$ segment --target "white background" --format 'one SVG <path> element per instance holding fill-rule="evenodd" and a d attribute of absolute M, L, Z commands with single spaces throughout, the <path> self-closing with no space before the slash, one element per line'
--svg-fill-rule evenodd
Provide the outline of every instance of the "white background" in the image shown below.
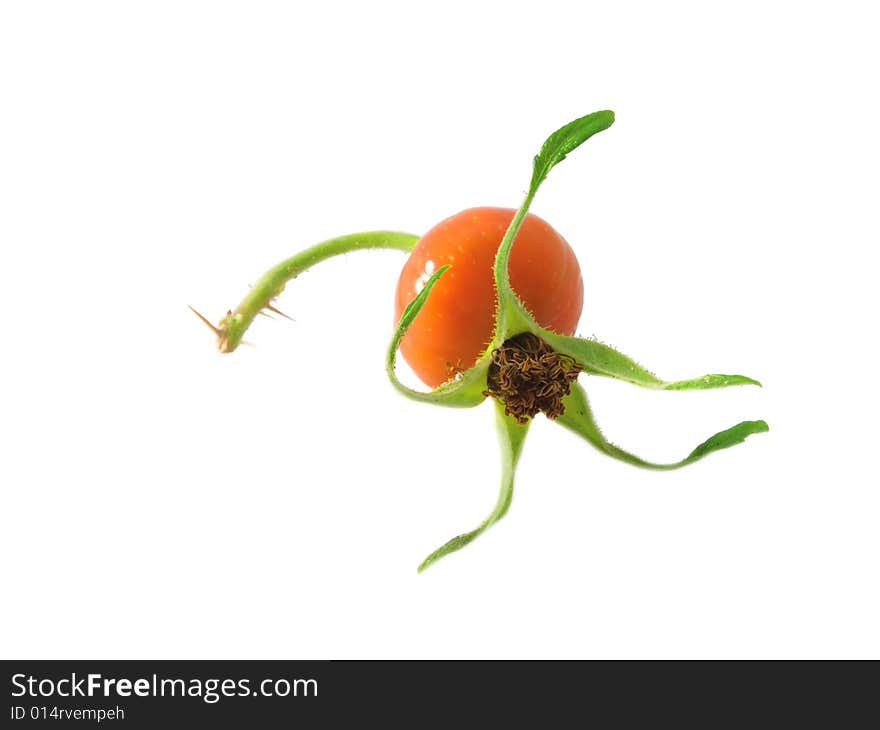
<path fill-rule="evenodd" d="M 0 654 L 5 658 L 680 657 L 880 657 L 880 499 L 876 455 L 878 116 L 876 32 L 865 3 L 355 3 L 155 2 L 6 2 L 0 10 L 0 284 L 3 323 Z M 548 132 L 576 117 L 607 107 L 619 120 L 553 171 L 533 206 L 573 244 L 583 267 L 586 302 L 579 332 L 612 343 L 668 379 L 731 371 L 759 378 L 765 388 L 659 394 L 611 381 L 586 380 L 598 417 L 610 439 L 650 459 L 677 460 L 712 433 L 744 419 L 765 418 L 773 430 L 679 472 L 653 474 L 611 460 L 543 418 L 531 429 L 509 515 L 472 545 L 417 576 L 418 561 L 445 540 L 478 524 L 494 504 L 499 476 L 491 407 L 449 411 L 407 401 L 390 389 L 382 367 L 402 253 L 361 253 L 326 263 L 293 283 L 278 303 L 296 322 L 259 320 L 246 337 L 256 345 L 222 357 L 186 304 L 219 318 L 267 267 L 307 245 L 341 233 L 382 228 L 419 232 L 466 206 L 520 204 L 533 155 Z"/>

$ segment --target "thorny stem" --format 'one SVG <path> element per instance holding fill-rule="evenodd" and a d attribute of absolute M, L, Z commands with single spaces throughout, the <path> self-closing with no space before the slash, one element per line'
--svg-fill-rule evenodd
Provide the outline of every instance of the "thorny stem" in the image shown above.
<path fill-rule="evenodd" d="M 335 256 L 358 250 L 371 249 L 392 249 L 410 253 L 419 239 L 417 235 L 390 231 L 371 231 L 336 237 L 310 247 L 281 262 L 262 275 L 235 309 L 228 312 L 214 329 L 218 339 L 218 348 L 221 353 L 233 352 L 241 342 L 244 333 L 258 314 L 265 309 L 272 309 L 272 301 L 281 294 L 286 284 L 304 271 L 321 262 Z"/>

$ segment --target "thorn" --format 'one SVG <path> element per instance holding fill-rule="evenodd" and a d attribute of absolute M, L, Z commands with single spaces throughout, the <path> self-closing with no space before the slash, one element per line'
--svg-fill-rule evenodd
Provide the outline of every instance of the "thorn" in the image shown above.
<path fill-rule="evenodd" d="M 196 310 L 190 305 L 187 305 L 190 309 L 207 327 L 211 329 L 218 338 L 223 336 L 224 333 L 204 316 Z"/>
<path fill-rule="evenodd" d="M 266 312 L 262 310 L 261 310 L 257 313 L 268 318 L 272 320 L 276 319 Z"/>
<path fill-rule="evenodd" d="M 265 304 L 265 308 L 291 321 L 295 321 L 293 318 L 277 309 L 271 304 Z"/>
<path fill-rule="evenodd" d="M 241 345 L 251 347 L 256 347 L 255 343 L 248 341 L 244 340 L 240 340 L 239 345 Z"/>

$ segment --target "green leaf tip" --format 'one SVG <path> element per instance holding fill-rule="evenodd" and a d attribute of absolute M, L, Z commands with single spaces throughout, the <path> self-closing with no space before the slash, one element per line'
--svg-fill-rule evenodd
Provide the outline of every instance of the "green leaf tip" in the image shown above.
<path fill-rule="evenodd" d="M 583 116 L 565 125 L 549 136 L 534 159 L 533 175 L 530 188 L 534 191 L 546 177 L 550 170 L 570 153 L 592 136 L 610 127 L 615 121 L 614 111 L 604 110 Z"/>
<path fill-rule="evenodd" d="M 397 328 L 398 328 L 400 335 L 397 339 L 398 342 L 420 311 L 434 286 L 442 275 L 451 268 L 451 264 L 445 264 L 436 270 L 426 282 L 415 298 L 407 306 L 402 314 Z"/>
<path fill-rule="evenodd" d="M 744 421 L 730 428 L 715 434 L 694 449 L 684 462 L 691 463 L 712 452 L 731 447 L 743 443 L 748 436 L 759 433 L 769 432 L 769 425 L 762 420 Z"/>
<path fill-rule="evenodd" d="M 762 388 L 762 384 L 757 380 L 741 375 L 710 374 L 694 379 L 670 383 L 664 386 L 664 390 L 676 390 L 709 389 L 741 385 L 754 385 Z"/>
<path fill-rule="evenodd" d="M 430 554 L 418 567 L 417 571 L 419 574 L 439 559 L 450 553 L 461 549 L 474 540 L 482 530 L 478 531 L 476 530 L 471 532 L 463 534 L 453 538 Z"/>

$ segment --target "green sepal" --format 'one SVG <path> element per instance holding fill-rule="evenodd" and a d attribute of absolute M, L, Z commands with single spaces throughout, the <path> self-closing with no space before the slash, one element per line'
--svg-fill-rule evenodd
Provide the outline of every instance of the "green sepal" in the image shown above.
<path fill-rule="evenodd" d="M 686 380 L 670 382 L 661 379 L 628 357 L 609 346 L 594 340 L 588 340 L 580 337 L 560 335 L 543 328 L 537 327 L 534 332 L 556 350 L 571 357 L 579 363 L 587 373 L 609 377 L 625 381 L 646 388 L 665 390 L 687 390 L 712 389 L 740 385 L 761 385 L 760 381 L 741 375 L 711 374 Z"/>
<path fill-rule="evenodd" d="M 525 424 L 518 423 L 515 418 L 504 414 L 504 404 L 494 401 L 496 418 L 496 424 L 499 440 L 502 468 L 500 492 L 495 507 L 486 519 L 474 530 L 457 536 L 430 554 L 418 567 L 419 573 L 441 558 L 450 553 L 458 550 L 470 543 L 492 525 L 503 517 L 509 508 L 512 498 L 515 471 L 531 421 Z"/>
<path fill-rule="evenodd" d="M 606 129 L 614 122 L 614 113 L 610 111 L 599 111 L 574 120 L 554 132 L 546 139 L 533 163 L 533 172 L 528 192 L 505 233 L 495 258 L 494 273 L 497 296 L 495 333 L 492 346 L 497 347 L 507 339 L 531 328 L 533 319 L 510 285 L 508 268 L 510 253 L 513 243 L 538 189 L 552 168 L 593 135 Z"/>
<path fill-rule="evenodd" d="M 386 356 L 386 372 L 392 384 L 398 392 L 413 400 L 451 407 L 473 407 L 485 400 L 486 381 L 489 363 L 489 356 L 484 356 L 473 366 L 456 378 L 428 392 L 418 391 L 408 387 L 399 381 L 395 373 L 396 358 L 400 343 L 407 330 L 422 308 L 436 282 L 451 267 L 447 263 L 431 275 L 421 290 L 404 310 L 395 328 Z"/>
<path fill-rule="evenodd" d="M 695 448 L 687 457 L 675 463 L 661 464 L 649 462 L 622 449 L 607 440 L 597 424 L 591 410 L 585 391 L 580 384 L 574 382 L 570 393 L 565 399 L 565 412 L 557 418 L 556 422 L 579 435 L 600 451 L 618 460 L 644 468 L 659 470 L 673 470 L 695 462 L 713 452 L 740 444 L 750 435 L 769 431 L 769 426 L 764 420 L 745 421 L 714 435 Z"/>

